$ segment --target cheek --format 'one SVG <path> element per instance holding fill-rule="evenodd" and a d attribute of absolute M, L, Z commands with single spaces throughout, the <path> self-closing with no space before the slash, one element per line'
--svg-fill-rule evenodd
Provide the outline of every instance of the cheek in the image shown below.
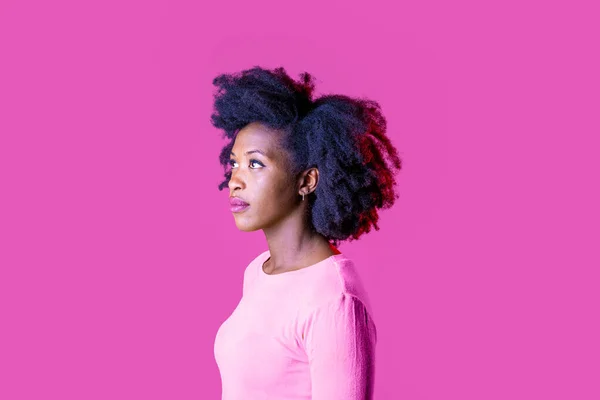
<path fill-rule="evenodd" d="M 286 209 L 291 202 L 292 198 L 291 189 L 293 187 L 291 182 L 282 178 L 276 179 L 269 179 L 263 178 L 256 181 L 257 196 L 260 200 L 260 204 L 266 208 L 264 211 L 268 214 L 277 214 Z"/>

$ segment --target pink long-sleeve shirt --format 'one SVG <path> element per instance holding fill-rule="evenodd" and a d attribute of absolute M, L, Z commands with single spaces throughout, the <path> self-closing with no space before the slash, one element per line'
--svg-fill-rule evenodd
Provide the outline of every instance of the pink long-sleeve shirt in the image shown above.
<path fill-rule="evenodd" d="M 377 333 L 366 292 L 352 260 L 342 254 L 335 254 L 322 261 L 302 269 L 271 275 L 264 272 L 263 264 L 270 256 L 268 249 L 251 261 L 244 271 L 242 298 L 233 312 L 218 329 L 214 344 L 214 355 L 220 372 L 222 387 L 222 400 L 370 400 L 373 396 Z"/>

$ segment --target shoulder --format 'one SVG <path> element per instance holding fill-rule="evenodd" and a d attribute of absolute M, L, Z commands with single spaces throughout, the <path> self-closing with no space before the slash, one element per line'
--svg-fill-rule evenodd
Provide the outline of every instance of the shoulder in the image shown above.
<path fill-rule="evenodd" d="M 317 352 L 326 352 L 334 347 L 337 351 L 357 351 L 352 348 L 347 349 L 343 346 L 353 346 L 358 343 L 367 344 L 376 343 L 378 334 L 374 318 L 363 300 L 346 292 L 340 292 L 338 295 L 315 307 L 307 313 L 298 325 L 299 331 L 298 335 L 301 339 L 305 350 L 309 353 L 309 357 Z"/>
<path fill-rule="evenodd" d="M 266 260 L 267 254 L 268 254 L 268 250 L 260 253 L 251 260 L 246 267 L 244 273 L 246 274 L 253 273 L 257 272 L 259 264 L 262 266 L 262 261 Z"/>
<path fill-rule="evenodd" d="M 257 268 L 262 268 L 262 262 L 267 258 L 268 250 L 262 252 L 252 259 L 244 269 L 243 278 L 243 293 L 246 293 L 246 290 L 251 286 L 258 275 L 259 269 Z"/>
<path fill-rule="evenodd" d="M 366 310 L 370 313 L 372 313 L 369 297 L 359 273 L 353 260 L 342 254 L 331 257 L 331 263 L 325 268 L 321 269 L 317 277 L 306 287 L 308 288 L 305 294 L 305 312 L 308 314 L 316 309 L 325 305 L 330 305 L 349 300 L 354 303 L 358 303 L 365 306 Z"/>

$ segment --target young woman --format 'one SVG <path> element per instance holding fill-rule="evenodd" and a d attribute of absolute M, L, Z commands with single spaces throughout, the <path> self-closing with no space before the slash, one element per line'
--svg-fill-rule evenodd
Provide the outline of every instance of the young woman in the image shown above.
<path fill-rule="evenodd" d="M 214 354 L 222 380 L 222 400 L 363 400 L 372 398 L 374 390 L 374 373 L 377 333 L 368 298 L 352 260 L 338 250 L 339 242 L 357 239 L 373 227 L 378 230 L 378 209 L 392 206 L 396 198 L 393 169 L 400 170 L 401 162 L 395 149 L 385 134 L 386 122 L 376 102 L 339 95 L 328 95 L 313 99 L 314 86 L 311 74 L 303 73 L 299 82 L 290 78 L 283 68 L 268 70 L 257 66 L 239 73 L 218 75 L 212 83 L 219 88 L 215 95 L 212 122 L 230 141 L 221 151 L 220 160 L 225 169 L 225 179 L 219 186 L 219 190 L 229 187 L 231 209 L 236 225 L 242 231 L 263 230 L 269 247 L 249 263 L 244 272 L 242 298 L 233 313 L 218 329 L 214 345 Z"/>

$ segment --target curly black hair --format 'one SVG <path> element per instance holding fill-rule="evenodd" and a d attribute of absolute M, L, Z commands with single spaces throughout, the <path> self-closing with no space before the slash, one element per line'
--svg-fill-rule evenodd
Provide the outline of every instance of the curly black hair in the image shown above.
<path fill-rule="evenodd" d="M 218 189 L 222 190 L 227 187 L 231 176 L 229 160 L 237 132 L 251 122 L 260 122 L 268 127 L 283 132 L 282 144 L 290 156 L 293 176 L 315 166 L 319 171 L 319 180 L 315 191 L 308 197 L 311 229 L 321 234 L 337 247 L 340 241 L 357 239 L 373 227 L 379 231 L 377 208 L 390 208 L 398 197 L 394 190 L 396 184 L 393 169 L 401 170 L 401 160 L 386 133 L 386 121 L 377 102 L 363 98 L 352 98 L 342 95 L 324 95 L 313 101 L 314 84 L 313 76 L 306 72 L 300 74 L 300 81 L 293 81 L 282 66 L 271 70 L 256 66 L 237 73 L 218 75 L 212 82 L 218 89 L 214 95 L 214 112 L 211 116 L 212 125 L 224 131 L 223 138 L 227 137 L 231 141 L 221 150 L 220 161 L 225 170 L 225 180 L 219 184 Z"/>

